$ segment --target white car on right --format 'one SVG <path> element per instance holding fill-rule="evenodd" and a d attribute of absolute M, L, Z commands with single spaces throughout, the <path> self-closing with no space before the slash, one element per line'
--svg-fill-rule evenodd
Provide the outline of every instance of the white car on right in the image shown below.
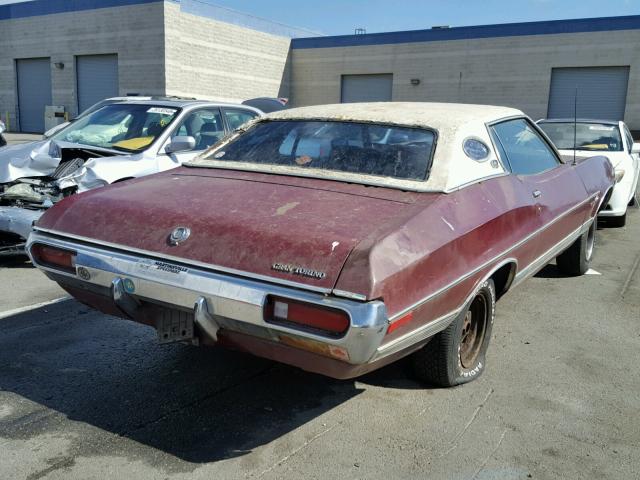
<path fill-rule="evenodd" d="M 538 126 L 543 130 L 565 158 L 569 158 L 573 156 L 582 157 L 601 155 L 607 156 L 615 169 L 616 181 L 612 194 L 607 204 L 599 214 L 600 217 L 608 217 L 608 224 L 620 227 L 626 224 L 627 208 L 637 202 L 636 193 L 640 171 L 640 143 L 634 143 L 633 137 L 625 123 L 621 121 L 591 120 L 583 119 L 544 119 L 537 122 Z"/>

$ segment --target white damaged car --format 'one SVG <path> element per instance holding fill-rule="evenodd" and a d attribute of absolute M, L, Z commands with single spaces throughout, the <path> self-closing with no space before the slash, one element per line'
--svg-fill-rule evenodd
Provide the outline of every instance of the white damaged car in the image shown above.
<path fill-rule="evenodd" d="M 102 186 L 171 169 L 191 159 L 246 122 L 262 114 L 260 110 L 248 106 L 189 100 L 148 100 L 130 101 L 110 104 L 75 121 L 46 140 L 1 148 L 0 153 L 0 256 L 20 254 L 33 224 L 45 210 L 65 197 Z"/>
<path fill-rule="evenodd" d="M 636 192 L 640 170 L 640 143 L 635 143 L 631 134 L 625 123 L 621 121 L 613 121 L 573 119 L 546 119 L 536 122 L 553 142 L 563 156 L 568 157 L 575 155 L 579 157 L 602 155 L 607 156 L 615 169 L 616 181 L 611 198 L 603 210 L 599 213 L 599 217 L 607 217 L 611 226 L 622 226 L 626 225 L 627 208 L 636 202 Z"/>

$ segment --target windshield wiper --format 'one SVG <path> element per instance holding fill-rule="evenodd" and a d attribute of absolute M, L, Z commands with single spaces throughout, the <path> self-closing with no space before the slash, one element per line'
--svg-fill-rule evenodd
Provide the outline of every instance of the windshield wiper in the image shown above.
<path fill-rule="evenodd" d="M 139 151 L 139 149 L 130 149 L 125 147 L 119 146 L 111 146 L 113 147 L 109 147 L 114 150 L 121 151 L 125 152 L 132 153 Z"/>

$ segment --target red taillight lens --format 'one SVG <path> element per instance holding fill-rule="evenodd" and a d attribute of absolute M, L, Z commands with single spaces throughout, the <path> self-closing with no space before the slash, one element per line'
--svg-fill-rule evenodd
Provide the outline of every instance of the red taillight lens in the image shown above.
<path fill-rule="evenodd" d="M 270 296 L 267 301 L 265 308 L 265 321 L 272 323 L 294 326 L 302 326 L 322 334 L 333 336 L 339 336 L 346 332 L 350 324 L 350 319 L 346 312 L 339 310 L 279 297 Z"/>
<path fill-rule="evenodd" d="M 47 245 L 41 244 L 34 244 L 31 248 L 31 254 L 36 263 L 52 268 L 64 271 L 71 273 L 75 273 L 75 264 L 76 252 Z"/>

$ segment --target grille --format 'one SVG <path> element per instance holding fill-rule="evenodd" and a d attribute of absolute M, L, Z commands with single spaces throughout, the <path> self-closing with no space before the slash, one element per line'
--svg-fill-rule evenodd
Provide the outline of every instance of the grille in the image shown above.
<path fill-rule="evenodd" d="M 85 161 L 81 158 L 76 158 L 71 160 L 62 162 L 60 163 L 52 175 L 53 179 L 58 179 L 68 175 L 72 173 L 83 166 Z"/>

